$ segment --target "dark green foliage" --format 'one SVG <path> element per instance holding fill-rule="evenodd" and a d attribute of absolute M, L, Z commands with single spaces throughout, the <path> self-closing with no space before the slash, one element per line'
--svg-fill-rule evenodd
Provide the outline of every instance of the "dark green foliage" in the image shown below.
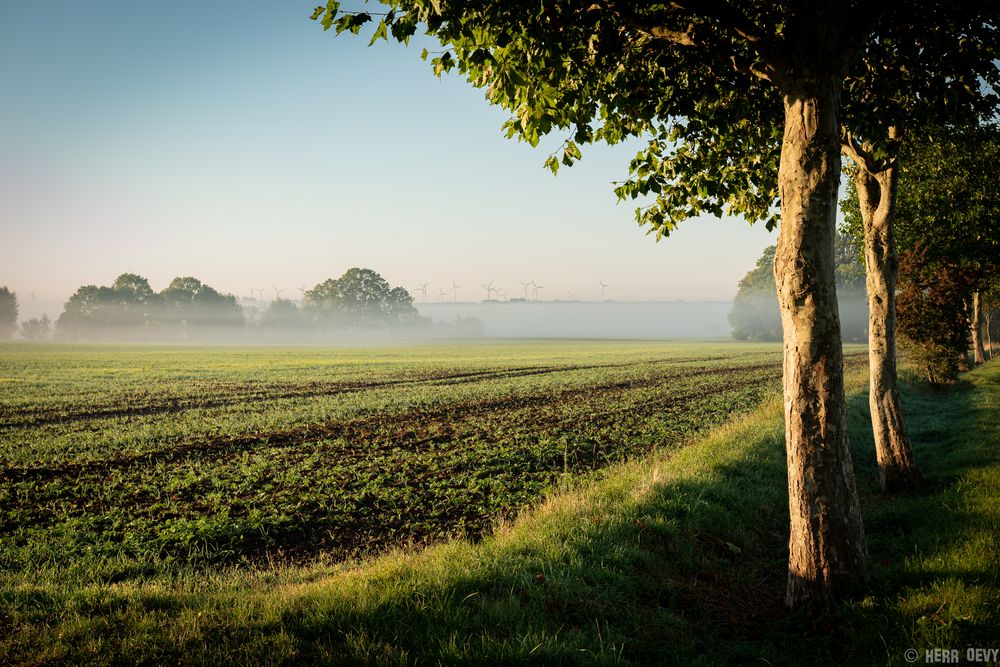
<path fill-rule="evenodd" d="M 16 294 L 5 286 L 0 288 L 0 340 L 8 338 L 16 330 L 18 314 L 18 306 Z"/>
<path fill-rule="evenodd" d="M 939 128 L 934 131 L 935 141 L 913 140 L 903 144 L 899 158 L 902 168 L 894 219 L 894 230 L 898 249 L 905 250 L 920 246 L 926 262 L 956 262 L 973 270 L 978 285 L 985 287 L 990 276 L 995 274 L 1000 257 L 1000 186 L 995 170 L 1000 161 L 1000 125 L 984 124 L 968 128 Z M 846 220 L 842 232 L 850 236 L 859 256 L 863 255 L 863 229 L 856 191 L 851 187 L 841 206 Z"/>
<path fill-rule="evenodd" d="M 371 269 L 351 268 L 338 279 L 329 279 L 304 294 L 305 308 L 312 319 L 319 323 L 343 327 L 375 327 L 419 324 L 423 321 L 413 303 L 412 296 L 402 287 L 391 287 L 381 275 Z"/>
<path fill-rule="evenodd" d="M 928 381 L 935 384 L 953 383 L 963 365 L 970 342 L 969 297 L 976 279 L 973 271 L 960 263 L 939 259 L 934 261 L 926 250 L 918 246 L 900 255 L 900 290 L 897 296 L 898 324 L 901 344 L 911 356 L 913 364 L 926 371 Z"/>
<path fill-rule="evenodd" d="M 728 317 L 733 337 L 738 340 L 767 341 L 778 341 L 782 339 L 782 327 L 773 272 L 775 246 L 769 246 L 764 250 L 755 267 L 741 280 Z M 835 245 L 836 276 L 841 322 L 842 337 L 845 341 L 856 342 L 864 341 L 867 329 L 867 307 L 864 290 L 864 270 L 853 250 L 850 238 L 838 234 Z"/>

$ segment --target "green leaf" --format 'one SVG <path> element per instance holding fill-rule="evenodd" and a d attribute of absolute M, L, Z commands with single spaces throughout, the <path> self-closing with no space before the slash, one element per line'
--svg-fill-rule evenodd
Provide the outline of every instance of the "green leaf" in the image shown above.
<path fill-rule="evenodd" d="M 368 46 L 372 46 L 377 40 L 381 39 L 387 41 L 387 25 L 385 21 L 381 21 L 378 25 L 371 38 Z"/>

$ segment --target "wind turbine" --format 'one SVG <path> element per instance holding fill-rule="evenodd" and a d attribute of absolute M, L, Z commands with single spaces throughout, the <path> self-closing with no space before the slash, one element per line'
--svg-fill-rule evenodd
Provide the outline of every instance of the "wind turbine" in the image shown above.
<path fill-rule="evenodd" d="M 538 293 L 540 289 L 544 288 L 544 285 L 542 285 L 534 284 L 533 295 L 534 293 L 534 299 L 537 303 L 538 299 Z"/>
<path fill-rule="evenodd" d="M 487 294 L 487 300 L 490 300 L 491 296 L 494 291 L 492 287 L 492 280 L 488 283 L 481 284 Z"/>
<path fill-rule="evenodd" d="M 601 286 L 601 298 L 602 302 L 606 300 L 605 297 L 605 291 L 608 286 L 609 285 L 603 282 L 604 281 L 599 281 Z"/>
<path fill-rule="evenodd" d="M 439 295 L 441 302 L 444 302 L 444 298 L 449 294 L 449 292 L 440 288 L 439 289 Z"/>
<path fill-rule="evenodd" d="M 36 291 L 34 290 L 33 289 L 29 295 L 28 293 L 28 298 L 29 298 L 33 301 L 35 300 L 36 296 Z"/>
<path fill-rule="evenodd" d="M 496 288 L 495 291 L 497 294 L 498 300 L 502 300 L 506 293 L 505 289 L 501 288 Z"/>
<path fill-rule="evenodd" d="M 420 285 L 417 291 L 420 291 L 422 294 L 422 299 L 423 303 L 426 303 L 427 293 L 427 288 L 430 284 L 429 282 L 425 282 Z"/>
<path fill-rule="evenodd" d="M 533 279 L 532 281 L 519 281 L 522 285 L 524 289 L 524 300 L 527 301 L 528 297 L 528 286 L 534 284 L 534 283 Z"/>
<path fill-rule="evenodd" d="M 275 292 L 276 296 L 276 300 L 280 300 L 280 296 L 283 291 L 286 291 L 286 289 L 279 289 L 275 287 L 271 287 Z"/>
<path fill-rule="evenodd" d="M 453 295 L 453 301 L 457 303 L 457 290 L 462 287 L 453 280 L 452 282 L 452 286 L 451 291 Z"/>

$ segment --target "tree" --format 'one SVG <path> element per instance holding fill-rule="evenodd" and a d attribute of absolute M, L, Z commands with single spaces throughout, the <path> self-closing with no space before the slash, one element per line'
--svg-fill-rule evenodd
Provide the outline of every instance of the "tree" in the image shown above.
<path fill-rule="evenodd" d="M 782 337 L 780 312 L 775 293 L 776 289 L 773 270 L 776 246 L 768 246 L 764 251 L 754 267 L 740 282 L 728 319 L 732 327 L 732 336 L 738 340 L 777 341 Z M 859 261 L 850 237 L 838 234 L 835 243 L 835 275 L 843 339 L 854 342 L 863 341 L 866 336 L 864 296 L 864 269 Z"/>
<path fill-rule="evenodd" d="M 947 384 L 955 381 L 970 342 L 970 333 L 967 297 L 976 278 L 971 270 L 957 261 L 940 260 L 934 261 L 923 248 L 918 246 L 903 253 L 901 257 L 901 288 L 898 298 L 900 332 L 905 346 L 911 353 L 914 363 L 926 370 L 928 381 L 934 384 Z"/>
<path fill-rule="evenodd" d="M 56 327 L 61 336 L 86 337 L 114 326 L 117 321 L 117 300 L 112 288 L 104 286 L 86 285 L 77 289 L 64 306 L 63 312 L 56 321 Z"/>
<path fill-rule="evenodd" d="M 235 296 L 228 294 L 222 294 L 194 277 L 177 277 L 158 295 L 162 301 L 161 316 L 164 322 L 188 326 L 233 326 L 245 324 L 242 311 Z"/>
<path fill-rule="evenodd" d="M 947 274 L 960 269 L 970 293 L 963 296 L 967 308 L 972 311 L 971 340 L 977 362 L 985 359 L 982 337 L 986 308 L 977 307 L 981 300 L 980 293 L 989 289 L 1000 262 L 1000 228 L 995 222 L 1000 216 L 1000 188 L 993 174 L 1000 159 L 1000 128 L 994 122 L 968 127 L 947 127 L 934 130 L 935 142 L 908 142 L 899 147 L 899 161 L 906 166 L 895 200 L 894 226 L 898 245 L 905 249 L 920 248 L 921 261 L 910 264 L 927 273 L 935 263 Z M 851 192 L 843 203 L 846 230 L 860 245 L 863 241 L 865 223 L 857 195 Z"/>
<path fill-rule="evenodd" d="M 19 309 L 16 294 L 5 286 L 0 288 L 0 340 L 9 338 L 16 328 Z"/>
<path fill-rule="evenodd" d="M 301 327 L 302 323 L 301 315 L 296 304 L 290 300 L 278 298 L 270 303 L 267 309 L 261 317 L 260 326 L 265 328 L 280 329 L 288 329 Z"/>
<path fill-rule="evenodd" d="M 628 136 L 648 137 L 648 145 L 631 164 L 632 177 L 617 189 L 621 197 L 655 196 L 654 202 L 636 214 L 660 236 L 680 221 L 702 212 L 721 214 L 724 210 L 776 224 L 772 206 L 779 192 L 781 225 L 774 263 L 783 324 L 786 445 L 789 466 L 790 550 L 786 601 L 790 606 L 831 601 L 868 577 L 868 560 L 847 439 L 840 330 L 834 281 L 833 245 L 841 147 L 841 100 L 847 75 L 865 67 L 876 73 L 887 54 L 866 60 L 866 47 L 887 33 L 911 40 L 937 36 L 918 2 L 896 3 L 894 13 L 859 3 L 845 6 L 832 1 L 779 3 L 677 2 L 647 5 L 615 0 L 572 2 L 544 1 L 527 6 L 495 0 L 390 0 L 371 37 L 407 41 L 420 25 L 445 48 L 430 60 L 437 74 L 457 68 L 472 84 L 486 89 L 487 100 L 512 112 L 505 131 L 536 145 L 540 136 L 556 130 L 569 134 L 560 152 L 545 162 L 553 171 L 580 158 L 579 144 L 599 140 L 614 143 Z M 373 18 L 369 12 L 343 12 L 335 0 L 313 13 L 328 28 L 356 33 Z M 984 21 L 952 6 L 976 25 Z"/>
<path fill-rule="evenodd" d="M 845 110 L 844 152 L 853 160 L 853 177 L 860 213 L 869 302 L 870 409 L 881 485 L 886 490 L 914 487 L 920 478 L 905 429 L 897 381 L 895 338 L 895 304 L 898 263 L 894 226 L 897 192 L 900 178 L 901 146 L 908 141 L 917 144 L 935 141 L 936 131 L 948 124 L 976 125 L 977 119 L 994 115 L 997 101 L 991 86 L 996 84 L 996 54 L 995 19 L 970 23 L 967 8 L 959 6 L 955 12 L 931 2 L 917 8 L 931 31 L 923 38 L 914 40 L 892 33 L 867 47 L 874 53 L 882 53 L 884 62 L 896 62 L 879 73 L 879 96 L 855 90 Z"/>
<path fill-rule="evenodd" d="M 776 288 L 773 269 L 776 246 L 767 246 L 755 266 L 740 282 L 728 319 L 732 327 L 732 336 L 738 340 L 775 341 L 781 340 L 782 335 L 780 314 L 775 294 Z"/>
<path fill-rule="evenodd" d="M 351 268 L 338 279 L 329 279 L 304 293 L 305 306 L 316 321 L 348 327 L 379 327 L 418 323 L 420 319 L 410 294 L 401 287 L 392 288 L 382 276 L 370 269 Z"/>
<path fill-rule="evenodd" d="M 51 334 L 51 322 L 47 315 L 43 314 L 41 318 L 32 318 L 22 323 L 20 329 L 22 337 L 31 341 L 44 340 L 49 338 Z"/>
<path fill-rule="evenodd" d="M 119 335 L 144 327 L 153 320 L 160 306 L 160 297 L 153 292 L 146 278 L 132 273 L 120 274 L 110 286 L 89 285 L 80 287 L 65 304 L 63 312 L 55 324 L 62 335 L 79 336 L 84 337 L 101 334 Z"/>

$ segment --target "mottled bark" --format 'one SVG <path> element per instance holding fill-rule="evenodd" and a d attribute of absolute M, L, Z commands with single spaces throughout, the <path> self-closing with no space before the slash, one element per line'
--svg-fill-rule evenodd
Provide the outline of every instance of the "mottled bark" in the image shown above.
<path fill-rule="evenodd" d="M 920 479 L 904 423 L 897 379 L 895 334 L 896 316 L 895 300 L 898 271 L 898 260 L 893 230 L 893 220 L 899 168 L 892 164 L 873 176 L 860 164 L 855 180 L 864 229 L 866 282 L 869 310 L 869 406 L 877 461 L 879 485 L 884 491 L 896 491 L 916 486 Z"/>
<path fill-rule="evenodd" d="M 774 268 L 784 335 L 783 377 L 790 516 L 789 565 L 786 604 L 792 606 L 829 604 L 869 577 L 868 561 L 846 427 L 842 348 L 834 275 L 834 242 L 837 195 L 841 169 L 838 114 L 840 89 L 839 77 L 832 76 L 811 80 L 796 76 L 783 92 L 785 123 L 779 175 L 781 198 L 781 222 Z"/>
<path fill-rule="evenodd" d="M 982 331 L 983 333 L 983 311 L 980 291 L 975 291 L 972 297 L 972 320 L 971 325 L 972 343 L 974 355 L 974 362 L 977 364 L 985 363 L 986 359 Z"/>

